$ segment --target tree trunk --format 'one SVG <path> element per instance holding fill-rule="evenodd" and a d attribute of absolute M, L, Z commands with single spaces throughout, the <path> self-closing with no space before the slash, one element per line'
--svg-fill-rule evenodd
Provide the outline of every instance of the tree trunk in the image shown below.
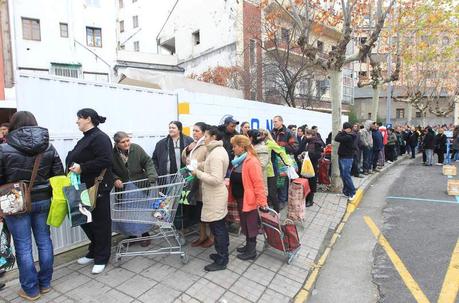
<path fill-rule="evenodd" d="M 372 120 L 376 122 L 377 122 L 378 118 L 379 103 L 380 93 L 380 87 L 378 84 L 375 88 L 374 86 L 372 90 L 373 91 L 372 102 Z"/>
<path fill-rule="evenodd" d="M 426 111 L 422 111 L 421 114 L 421 127 L 423 127 L 423 129 L 426 125 Z"/>
<path fill-rule="evenodd" d="M 411 125 L 412 119 L 413 106 L 409 103 L 406 104 L 408 104 L 406 117 L 407 121 L 407 124 L 410 125 Z"/>
<path fill-rule="evenodd" d="M 339 145 L 334 139 L 336 135 L 342 128 L 341 118 L 342 112 L 342 82 L 343 80 L 342 71 L 330 71 L 331 102 L 332 104 L 332 156 L 331 161 L 332 159 L 331 167 L 332 165 L 331 180 L 331 190 L 335 192 L 340 192 L 342 189 L 342 181 L 340 177 L 338 157 L 337 153 Z"/>

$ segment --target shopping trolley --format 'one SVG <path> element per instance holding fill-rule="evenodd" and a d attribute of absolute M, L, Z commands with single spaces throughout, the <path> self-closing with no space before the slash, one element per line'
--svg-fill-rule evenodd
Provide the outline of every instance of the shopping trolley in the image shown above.
<path fill-rule="evenodd" d="M 285 220 L 284 224 L 281 224 L 280 214 L 271 208 L 267 208 L 263 210 L 259 210 L 259 215 L 265 239 L 264 249 L 270 246 L 284 253 L 287 258 L 287 263 L 290 264 L 299 251 L 301 247 L 296 226 L 292 220 L 288 219 Z"/>
<path fill-rule="evenodd" d="M 110 193 L 111 209 L 111 215 L 112 221 L 118 230 L 124 230 L 126 234 L 131 234 L 138 235 L 148 231 L 151 232 L 149 236 L 124 239 L 118 243 L 115 256 L 115 262 L 119 262 L 122 257 L 168 254 L 173 255 L 180 255 L 182 263 L 188 263 L 188 258 L 187 254 L 183 247 L 185 242 L 182 236 L 174 227 L 174 220 L 182 191 L 186 181 L 181 173 L 159 176 L 155 184 L 150 184 L 148 179 L 123 183 L 123 189 L 115 189 Z M 135 243 L 151 240 L 153 244 L 146 250 L 134 250 L 131 246 Z"/>

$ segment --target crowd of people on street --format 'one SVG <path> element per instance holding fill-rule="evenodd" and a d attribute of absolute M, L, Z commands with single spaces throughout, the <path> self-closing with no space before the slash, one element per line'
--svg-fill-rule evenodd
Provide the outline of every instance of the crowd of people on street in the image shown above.
<path fill-rule="evenodd" d="M 239 122 L 234 116 L 227 116 L 221 125 L 213 126 L 203 122 L 196 122 L 192 128 L 192 137 L 186 136 L 181 121 L 173 121 L 168 124 L 168 136 L 158 142 L 151 157 L 123 131 L 116 132 L 112 140 L 98 126 L 107 120 L 92 109 L 87 108 L 78 110 L 76 123 L 83 136 L 62 162 L 56 150 L 50 143 L 48 129 L 39 126 L 32 113 L 21 111 L 13 115 L 8 125 L 2 125 L 0 152 L 0 178 L 3 184 L 31 179 L 35 158 L 41 155 L 37 176 L 31 192 L 32 209 L 26 214 L 2 217 L 11 233 L 15 248 L 21 288 L 19 294 L 23 299 L 34 300 L 50 291 L 53 271 L 53 245 L 47 220 L 52 194 L 49 178 L 72 172 L 80 177 L 89 189 L 99 179 L 96 207 L 92 211 L 92 222 L 80 225 L 90 241 L 87 254 L 76 261 L 81 265 L 93 264 L 92 274 L 102 273 L 110 259 L 111 249 L 112 224 L 110 208 L 110 192 L 114 189 L 122 189 L 125 182 L 147 179 L 152 186 L 159 176 L 178 173 L 185 166 L 200 181 L 195 205 L 180 205 L 181 221 L 177 228 L 182 229 L 199 224 L 199 236 L 190 246 L 207 248 L 214 245 L 216 253 L 209 255 L 210 263 L 204 267 L 206 271 L 225 270 L 229 260 L 229 233 L 235 229 L 241 231 L 246 240 L 243 246 L 237 248 L 237 259 L 252 260 L 257 257 L 256 244 L 260 231 L 258 210 L 270 207 L 278 212 L 287 205 L 289 198 L 289 178 L 281 173 L 284 167 L 301 167 L 301 160 L 307 151 L 316 175 L 308 178 L 310 190 L 304 201 L 306 207 L 314 205 L 314 194 L 317 190 L 319 161 L 324 154 L 324 148 L 332 142 L 331 133 L 324 143 L 317 127 L 285 125 L 282 116 L 273 117 L 273 129 L 251 129 L 248 122 Z M 333 139 L 340 143 L 338 151 L 340 173 L 344 185 L 342 193 L 351 200 L 356 192 L 351 176 L 360 177 L 380 170 L 385 163 L 390 163 L 405 154 L 414 158 L 417 151 L 423 151 L 425 166 L 433 165 L 433 155 L 438 154 L 438 165 L 443 164 L 447 140 L 446 132 L 451 130 L 446 127 L 427 127 L 423 129 L 405 126 L 385 127 L 380 123 L 367 121 L 362 124 L 343 123 L 343 129 Z M 451 150 L 455 152 L 453 158 L 459 162 L 459 128 L 455 128 Z M 38 250 L 39 272 L 35 268 L 32 251 L 32 233 Z M 126 235 L 132 237 L 148 237 L 148 230 Z M 151 245 L 150 240 L 140 242 L 143 247 Z M 227 220 L 236 216 L 239 220 Z"/>

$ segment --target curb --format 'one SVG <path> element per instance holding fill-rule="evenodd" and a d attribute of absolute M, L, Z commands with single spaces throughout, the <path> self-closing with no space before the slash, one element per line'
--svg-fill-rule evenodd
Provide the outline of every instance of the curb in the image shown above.
<path fill-rule="evenodd" d="M 308 276 L 305 283 L 294 298 L 292 302 L 299 303 L 303 303 L 307 301 L 313 290 L 321 269 L 325 264 L 328 257 L 338 238 L 341 236 L 344 226 L 348 221 L 351 215 L 358 207 L 364 195 L 374 182 L 378 180 L 383 175 L 395 164 L 402 162 L 410 159 L 402 158 L 394 162 L 389 166 L 377 174 L 369 178 L 367 183 L 360 187 L 356 192 L 355 198 L 347 205 L 346 211 L 337 227 L 324 251 L 318 261 L 313 265 L 312 270 Z"/>

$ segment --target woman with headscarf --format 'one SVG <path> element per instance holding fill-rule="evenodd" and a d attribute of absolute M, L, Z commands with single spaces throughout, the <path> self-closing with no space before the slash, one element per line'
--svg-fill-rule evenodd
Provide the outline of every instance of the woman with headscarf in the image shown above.
<path fill-rule="evenodd" d="M 183 127 L 181 122 L 177 121 L 173 121 L 169 123 L 169 132 L 168 136 L 157 143 L 152 157 L 156 170 L 159 176 L 167 175 L 176 173 L 185 166 L 181 156 L 184 148 L 193 142 L 192 138 L 183 134 Z M 185 221 L 189 216 L 185 213 L 182 204 L 180 204 L 177 209 L 176 216 L 174 222 L 175 227 L 181 230 L 189 226 L 189 222 Z"/>
<path fill-rule="evenodd" d="M 196 167 L 202 166 L 204 164 L 207 154 L 207 149 L 205 143 L 205 132 L 209 127 L 206 123 L 198 122 L 193 125 L 193 136 L 194 142 L 187 146 L 182 153 L 182 161 L 189 165 L 196 165 Z M 200 223 L 199 238 L 191 243 L 192 247 L 200 246 L 204 248 L 211 247 L 214 243 L 214 238 L 211 232 L 207 235 L 207 228 L 209 224 L 201 221 Z M 198 191 L 195 197 L 196 202 L 196 206 L 185 206 L 190 208 L 191 222 L 197 217 L 200 221 L 202 206 L 202 185 L 200 181 L 199 184 Z"/>
<path fill-rule="evenodd" d="M 154 184 L 157 178 L 157 174 L 152 160 L 141 146 L 131 142 L 129 135 L 126 132 L 120 131 L 114 134 L 115 145 L 113 149 L 113 163 L 114 185 L 116 189 L 123 190 L 124 186 L 123 183 L 140 180 L 147 179 L 149 184 Z M 150 225 L 144 224 L 136 224 L 123 223 L 122 226 L 126 226 L 126 224 L 131 227 L 128 235 L 132 237 L 139 236 L 145 237 L 149 236 L 148 229 Z M 145 240 L 140 243 L 142 247 L 148 247 L 152 240 Z M 136 185 L 130 184 L 131 188 L 125 188 L 125 190 L 134 190 Z"/>
<path fill-rule="evenodd" d="M 81 182 L 85 184 L 87 188 L 93 187 L 96 178 L 102 176 L 103 180 L 99 185 L 98 189 L 96 206 L 92 212 L 92 222 L 81 225 L 83 230 L 91 242 L 88 248 L 88 252 L 85 257 L 78 259 L 77 263 L 83 265 L 94 263 L 92 274 L 98 274 L 103 272 L 109 260 L 111 251 L 111 232 L 110 193 L 114 183 L 112 171 L 113 159 L 112 143 L 109 137 L 102 131 L 98 127 L 98 125 L 105 122 L 106 118 L 99 115 L 95 110 L 88 108 L 84 108 L 77 112 L 77 124 L 79 129 L 83 134 L 83 138 L 79 140 L 73 150 L 68 153 L 66 160 L 66 165 L 69 170 L 81 176 Z"/>

